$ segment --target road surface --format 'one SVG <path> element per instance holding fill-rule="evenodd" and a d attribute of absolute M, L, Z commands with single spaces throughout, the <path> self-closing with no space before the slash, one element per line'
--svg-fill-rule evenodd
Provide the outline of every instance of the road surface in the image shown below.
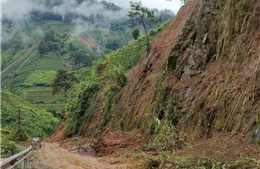
<path fill-rule="evenodd" d="M 88 155 L 82 155 L 75 153 L 69 151 L 65 149 L 60 147 L 58 143 L 42 143 L 42 147 L 40 149 L 34 150 L 30 162 L 32 168 L 51 169 L 122 169 L 130 167 L 128 164 L 123 164 L 121 163 L 113 157 L 96 157 L 90 154 Z"/>

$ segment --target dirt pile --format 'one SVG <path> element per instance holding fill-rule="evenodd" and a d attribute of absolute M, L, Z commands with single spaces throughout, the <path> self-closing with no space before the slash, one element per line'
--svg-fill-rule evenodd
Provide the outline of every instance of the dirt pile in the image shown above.
<path fill-rule="evenodd" d="M 135 131 L 137 132 L 130 132 L 132 133 L 126 132 L 109 132 L 100 136 L 94 145 L 96 155 L 98 156 L 102 156 L 111 154 L 123 148 L 133 148 L 139 146 L 142 142 L 142 133 L 139 131 Z"/>
<path fill-rule="evenodd" d="M 56 130 L 54 134 L 53 134 L 48 138 L 43 141 L 45 142 L 53 142 L 60 141 L 64 139 L 64 136 L 62 130 L 64 129 L 66 122 L 66 118 L 63 118 L 61 123 L 57 130 Z"/>

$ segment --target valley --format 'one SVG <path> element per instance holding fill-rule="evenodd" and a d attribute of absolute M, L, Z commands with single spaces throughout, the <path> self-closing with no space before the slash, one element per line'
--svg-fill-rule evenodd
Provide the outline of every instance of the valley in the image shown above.
<path fill-rule="evenodd" d="M 260 33 L 260 3 L 256 0 L 226 0 L 217 0 L 201 1 L 197 0 L 183 1 L 183 5 L 176 15 L 171 15 L 170 19 L 160 22 L 159 14 L 166 17 L 167 11 L 151 10 L 142 6 L 142 2 L 131 2 L 128 11 L 109 2 L 92 0 L 72 1 L 68 4 L 61 0 L 37 2 L 45 11 L 39 12 L 35 9 L 28 13 L 30 20 L 21 25 L 7 17 L 3 20 L 5 33 L 12 36 L 8 41 L 2 44 L 2 79 L 1 106 L 3 141 L 3 153 L 10 155 L 19 141 L 27 141 L 35 135 L 43 137 L 42 148 L 35 150 L 31 155 L 32 165 L 36 168 L 144 168 L 175 169 L 179 168 L 236 169 L 244 168 L 249 169 L 260 168 Z M 82 7 L 89 9 L 93 13 L 82 13 Z M 96 9 L 104 9 L 106 13 L 95 12 Z M 125 13 L 123 18 L 114 17 L 120 14 Z M 70 11 L 64 14 L 60 8 Z"/>

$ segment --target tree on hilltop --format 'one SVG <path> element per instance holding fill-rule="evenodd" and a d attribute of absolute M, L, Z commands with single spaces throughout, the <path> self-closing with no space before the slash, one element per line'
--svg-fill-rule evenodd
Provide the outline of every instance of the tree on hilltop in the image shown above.
<path fill-rule="evenodd" d="M 129 19 L 130 17 L 131 25 L 134 25 L 141 24 L 144 30 L 146 38 L 146 48 L 148 54 L 150 50 L 150 42 L 147 27 L 145 21 L 145 19 L 147 19 L 153 23 L 157 23 L 158 21 L 155 17 L 154 12 L 143 6 L 141 2 L 132 2 L 131 0 L 130 5 L 130 12 L 129 10 L 128 15 Z M 135 29 L 134 31 L 136 31 Z"/>

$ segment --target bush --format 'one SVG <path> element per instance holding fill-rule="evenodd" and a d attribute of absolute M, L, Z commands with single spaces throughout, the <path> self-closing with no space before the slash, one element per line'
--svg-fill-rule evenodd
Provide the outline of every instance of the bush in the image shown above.
<path fill-rule="evenodd" d="M 16 143 L 13 141 L 5 139 L 2 139 L 1 142 L 1 158 L 6 158 L 12 155 L 14 153 L 12 153 L 14 149 L 18 148 L 17 147 Z"/>

